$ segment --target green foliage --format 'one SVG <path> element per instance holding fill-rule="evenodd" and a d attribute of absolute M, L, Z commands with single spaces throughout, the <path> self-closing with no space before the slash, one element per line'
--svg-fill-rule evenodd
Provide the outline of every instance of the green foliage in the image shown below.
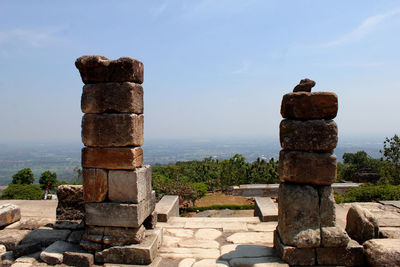
<path fill-rule="evenodd" d="M 12 179 L 12 184 L 32 184 L 34 181 L 34 177 L 33 173 L 30 168 L 25 168 L 23 169 L 22 169 L 12 176 L 13 180 Z"/>
<path fill-rule="evenodd" d="M 41 190 L 39 185 L 23 184 L 9 184 L 7 188 L 2 192 L 1 199 L 17 199 L 36 200 L 43 199 L 45 193 Z"/>
<path fill-rule="evenodd" d="M 235 154 L 232 158 L 224 160 L 220 160 L 209 157 L 201 161 L 176 162 L 176 164 L 171 164 L 163 166 L 153 166 L 153 187 L 159 197 L 168 194 L 179 195 L 181 201 L 189 200 L 193 203 L 198 199 L 204 196 L 207 191 L 213 191 L 227 188 L 233 185 L 259 183 L 279 183 L 279 177 L 278 162 L 272 158 L 268 161 L 259 158 L 255 161 L 251 163 L 246 162 L 245 158 L 239 154 Z"/>
<path fill-rule="evenodd" d="M 57 175 L 55 172 L 46 171 L 42 173 L 40 177 L 39 182 L 41 189 L 46 190 L 47 188 L 47 186 L 49 186 L 49 190 L 53 190 L 57 185 L 58 184 Z"/>
<path fill-rule="evenodd" d="M 382 165 L 382 161 L 377 159 L 372 158 L 364 151 L 359 151 L 355 153 L 344 153 L 343 158 L 343 164 L 338 163 L 338 181 L 356 181 L 356 173 L 363 171 L 374 172 L 378 173 Z"/>
<path fill-rule="evenodd" d="M 381 185 L 365 184 L 358 188 L 353 188 L 349 189 L 346 193 L 342 195 L 335 193 L 335 197 L 336 203 L 357 202 L 365 202 L 387 200 L 400 200 L 400 185 L 388 185 L 390 184 Z"/>
<path fill-rule="evenodd" d="M 395 134 L 393 138 L 385 138 L 383 150 L 379 151 L 383 154 L 383 157 L 384 163 L 381 170 L 383 176 L 380 182 L 383 183 L 389 183 L 393 184 L 398 185 L 400 184 L 400 138 Z"/>
<path fill-rule="evenodd" d="M 180 209 L 180 213 L 188 212 L 192 212 L 210 210 L 220 210 L 224 209 L 237 210 L 245 210 L 254 209 L 254 205 L 248 204 L 250 205 L 215 205 L 204 207 L 195 207 L 197 206 L 182 208 Z"/>

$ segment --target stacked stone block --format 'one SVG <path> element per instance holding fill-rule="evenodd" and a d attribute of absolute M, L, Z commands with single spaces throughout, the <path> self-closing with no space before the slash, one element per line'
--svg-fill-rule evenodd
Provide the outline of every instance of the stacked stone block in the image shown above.
<path fill-rule="evenodd" d="M 76 60 L 75 65 L 79 69 L 84 86 L 81 102 L 81 108 L 84 115 L 82 119 L 82 141 L 85 146 L 82 150 L 83 188 L 83 196 L 85 203 L 85 218 L 86 228 L 80 245 L 88 251 L 96 252 L 96 260 L 101 262 L 104 258 L 100 251 L 116 246 L 139 244 L 145 241 L 146 230 L 143 224 L 146 218 L 154 216 L 155 196 L 151 184 L 152 176 L 151 167 L 143 164 L 143 151 L 141 147 L 143 143 L 144 120 L 143 111 L 143 64 L 136 59 L 124 57 L 117 60 L 110 60 L 101 56 L 83 56 Z M 128 262 L 122 256 L 110 262 L 135 264 L 134 255 Z M 150 263 L 152 259 L 144 259 L 138 256 L 137 261 Z"/>
<path fill-rule="evenodd" d="M 335 202 L 331 185 L 337 179 L 337 157 L 332 153 L 337 144 L 337 125 L 332 119 L 336 117 L 338 106 L 337 95 L 329 92 L 311 92 L 311 88 L 316 84 L 313 80 L 305 79 L 300 82 L 291 93 L 284 95 L 281 107 L 281 114 L 284 119 L 280 125 L 280 142 L 282 148 L 279 159 L 279 168 L 281 182 L 278 195 L 278 225 L 274 235 L 274 245 L 282 259 L 292 265 L 339 265 L 354 266 L 359 263 L 357 256 L 362 255 L 362 247 L 352 242 L 345 231 L 336 225 Z"/>

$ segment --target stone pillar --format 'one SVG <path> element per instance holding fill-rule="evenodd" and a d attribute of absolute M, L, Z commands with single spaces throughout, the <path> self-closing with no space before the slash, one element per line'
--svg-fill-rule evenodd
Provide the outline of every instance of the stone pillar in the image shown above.
<path fill-rule="evenodd" d="M 101 56 L 82 56 L 76 60 L 75 64 L 79 71 L 84 84 L 81 102 L 81 109 L 84 114 L 82 120 L 82 141 L 85 146 L 82 150 L 83 190 L 85 205 L 85 232 L 82 238 L 81 245 L 85 250 L 95 253 L 95 259 L 99 263 L 149 264 L 154 258 L 157 250 L 161 232 L 156 230 L 146 230 L 142 223 L 150 216 L 154 216 L 153 212 L 155 207 L 155 194 L 152 190 L 151 182 L 152 178 L 151 166 L 143 164 L 143 152 L 141 147 L 143 143 L 144 120 L 143 109 L 143 64 L 138 60 L 126 57 L 114 61 Z M 145 248 L 140 245 L 146 241 Z M 114 256 L 119 253 L 119 257 Z"/>
<path fill-rule="evenodd" d="M 311 88 L 315 85 L 314 81 L 305 78 L 294 88 L 293 93 L 289 93 L 283 96 L 281 108 L 281 114 L 284 119 L 280 125 L 280 141 L 282 149 L 279 158 L 279 168 L 281 182 L 278 195 L 278 226 L 274 236 L 274 246 L 281 258 L 291 265 L 340 265 L 353 266 L 351 262 L 356 261 L 354 250 L 361 248 L 353 243 L 349 244 L 350 239 L 345 231 L 336 225 L 335 202 L 331 184 L 335 182 L 337 177 L 337 157 L 332 153 L 338 142 L 337 131 L 337 125 L 333 120 L 336 116 L 338 108 L 338 103 L 336 94 L 328 92 L 311 92 Z"/>

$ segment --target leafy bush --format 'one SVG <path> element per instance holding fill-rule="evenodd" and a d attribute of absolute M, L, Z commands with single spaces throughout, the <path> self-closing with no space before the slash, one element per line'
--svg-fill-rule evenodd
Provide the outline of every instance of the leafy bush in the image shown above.
<path fill-rule="evenodd" d="M 237 210 L 245 210 L 254 209 L 254 205 L 248 204 L 250 205 L 215 205 L 204 207 L 195 207 L 197 206 L 182 208 L 180 209 L 180 213 L 187 212 L 196 212 L 198 209 L 198 211 L 213 210 L 220 210 L 224 209 Z"/>
<path fill-rule="evenodd" d="M 34 181 L 34 175 L 30 168 L 26 168 L 19 170 L 17 173 L 12 176 L 12 184 L 32 184 Z"/>
<path fill-rule="evenodd" d="M 358 188 L 352 188 L 348 190 L 345 194 L 339 194 L 335 193 L 335 197 L 336 203 L 357 202 L 365 202 L 387 200 L 400 200 L 400 186 L 390 185 L 389 184 L 381 185 L 365 184 Z"/>
<path fill-rule="evenodd" d="M 9 184 L 7 188 L 2 192 L 1 199 L 19 199 L 32 200 L 36 200 L 43 199 L 44 197 L 44 193 L 41 189 L 39 185 L 21 184 Z"/>

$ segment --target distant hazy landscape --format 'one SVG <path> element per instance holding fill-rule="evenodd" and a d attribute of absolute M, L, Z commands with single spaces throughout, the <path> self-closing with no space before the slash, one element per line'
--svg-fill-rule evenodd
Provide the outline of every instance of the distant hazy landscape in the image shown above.
<path fill-rule="evenodd" d="M 177 161 L 200 160 L 206 157 L 214 157 L 220 159 L 224 159 L 229 158 L 237 153 L 241 154 L 249 161 L 253 161 L 259 157 L 264 157 L 268 159 L 272 157 L 278 160 L 278 154 L 280 150 L 279 139 L 228 139 L 224 140 L 220 139 L 188 140 L 146 140 L 144 147 L 144 163 L 152 165 L 174 163 Z M 31 168 L 35 176 L 37 182 L 40 175 L 43 171 L 49 170 L 58 174 L 58 180 L 63 180 L 70 181 L 76 178 L 73 169 L 80 166 L 80 152 L 83 145 L 79 142 L 72 143 L 38 143 L 16 144 L 0 144 L 0 185 L 6 185 L 11 182 L 13 174 L 23 168 Z M 383 147 L 384 135 L 380 138 L 341 138 L 335 152 L 341 162 L 343 153 L 349 152 L 353 153 L 362 150 L 366 151 L 372 157 L 378 158 L 382 155 L 378 152 Z"/>

